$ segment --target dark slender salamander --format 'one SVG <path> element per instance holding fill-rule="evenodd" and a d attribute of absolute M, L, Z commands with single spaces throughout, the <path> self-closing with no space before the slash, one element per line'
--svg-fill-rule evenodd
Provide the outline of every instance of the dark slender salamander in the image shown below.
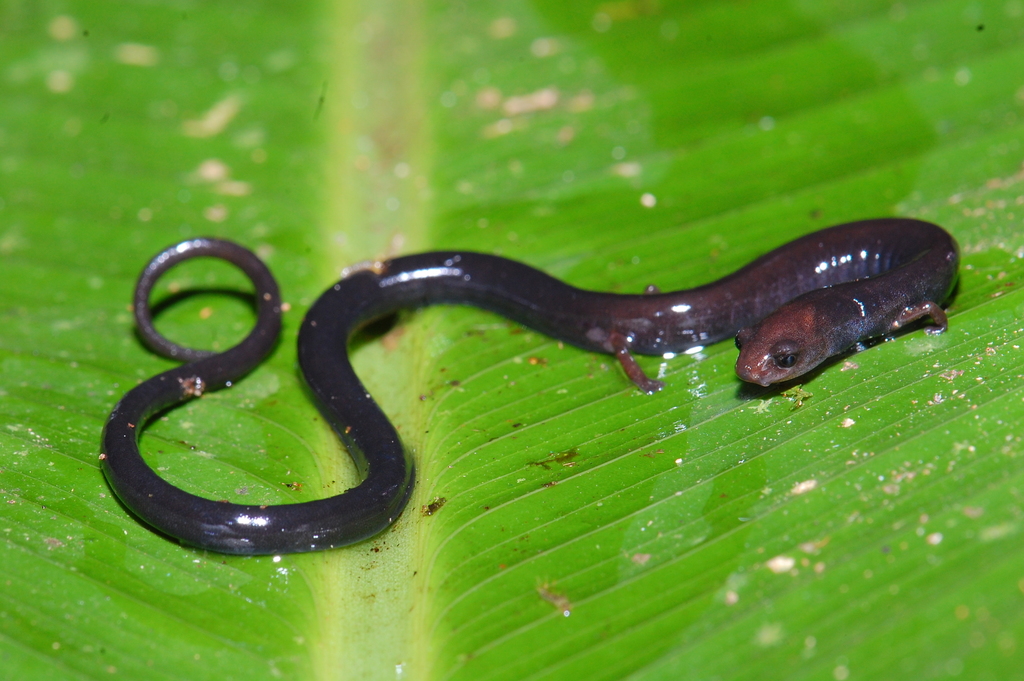
<path fill-rule="evenodd" d="M 632 381 L 649 393 L 663 385 L 646 377 L 629 353 L 664 354 L 711 343 L 736 334 L 741 351 L 736 370 L 742 379 L 763 385 L 795 378 L 866 338 L 883 335 L 921 317 L 932 317 L 931 333 L 945 330 L 948 322 L 939 304 L 947 298 L 957 278 L 958 246 L 949 234 L 933 224 L 909 219 L 886 218 L 839 225 L 794 240 L 714 283 L 678 292 L 623 295 L 579 290 L 521 263 L 495 256 L 463 252 L 427 253 L 396 258 L 350 274 L 324 293 L 308 312 L 299 333 L 299 364 L 323 414 L 347 447 L 365 480 L 354 488 L 330 498 L 295 504 L 261 506 L 212 501 L 185 492 L 162 480 L 143 460 L 136 444 L 143 425 L 156 412 L 237 380 L 258 365 L 273 347 L 280 329 L 280 301 L 274 277 L 252 253 L 228 241 L 193 239 L 161 252 L 140 275 L 134 305 L 140 335 L 154 351 L 189 363 L 151 378 L 129 391 L 115 407 L 105 429 L 101 463 L 111 485 L 123 502 L 150 525 L 190 545 L 225 553 L 264 554 L 328 549 L 365 539 L 388 527 L 405 507 L 413 484 L 413 465 L 394 428 L 354 374 L 346 346 L 355 329 L 395 310 L 439 303 L 467 304 L 489 309 L 549 335 L 589 350 L 616 354 Z M 147 299 L 157 278 L 174 264 L 196 256 L 213 256 L 236 264 L 253 280 L 259 309 L 256 327 L 240 344 L 220 354 L 188 349 L 165 340 L 153 326 Z"/>

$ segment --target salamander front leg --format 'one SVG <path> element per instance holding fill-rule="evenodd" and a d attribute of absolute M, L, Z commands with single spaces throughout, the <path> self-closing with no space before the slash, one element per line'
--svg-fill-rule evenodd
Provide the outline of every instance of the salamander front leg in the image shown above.
<path fill-rule="evenodd" d="M 925 327 L 925 332 L 929 334 L 938 334 L 947 330 L 948 324 L 945 312 L 938 304 L 930 301 L 926 301 L 904 309 L 894 321 L 892 326 L 893 330 L 898 329 L 907 324 L 923 317 L 929 316 L 935 324 Z"/>
<path fill-rule="evenodd" d="M 616 356 L 628 377 L 636 384 L 639 389 L 648 394 L 652 394 L 661 390 L 665 384 L 658 380 L 648 378 L 629 350 L 629 343 L 626 337 L 620 333 L 614 331 L 609 334 L 608 340 Z"/>

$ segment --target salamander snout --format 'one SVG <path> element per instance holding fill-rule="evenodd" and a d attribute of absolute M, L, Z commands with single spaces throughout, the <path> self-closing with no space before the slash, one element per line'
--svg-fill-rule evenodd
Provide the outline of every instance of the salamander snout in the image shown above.
<path fill-rule="evenodd" d="M 766 387 L 772 384 L 790 379 L 803 372 L 793 370 L 799 363 L 800 355 L 799 350 L 792 341 L 783 341 L 766 352 L 753 349 L 749 350 L 742 350 L 736 365 L 736 371 L 739 377 L 745 381 L 758 384 Z"/>

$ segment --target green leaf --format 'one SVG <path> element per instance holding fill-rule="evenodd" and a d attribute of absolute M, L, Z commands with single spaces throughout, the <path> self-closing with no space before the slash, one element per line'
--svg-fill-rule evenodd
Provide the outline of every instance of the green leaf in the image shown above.
<path fill-rule="evenodd" d="M 10 678 L 289 679 L 784 679 L 1023 678 L 1024 613 L 1022 320 L 1024 8 L 1020 2 L 604 2 L 148 3 L 13 2 L 0 6 L 0 616 L 0 666 Z M 419 480 L 409 509 L 388 532 L 352 547 L 311 555 L 235 558 L 183 547 L 141 524 L 114 498 L 97 465 L 100 431 L 114 402 L 131 386 L 172 365 L 140 346 L 127 307 L 137 272 L 160 247 L 203 233 L 230 238 L 256 250 L 278 276 L 289 310 L 281 343 L 269 361 L 235 386 L 172 410 L 149 425 L 141 442 L 148 461 L 176 485 L 211 498 L 266 503 L 298 502 L 338 493 L 357 481 L 353 467 L 310 401 L 295 363 L 295 333 L 306 309 L 347 264 L 425 249 L 472 249 L 521 259 L 581 287 L 624 292 L 687 287 L 714 280 L 778 244 L 823 226 L 878 215 L 917 216 L 946 226 L 962 244 L 963 264 L 946 334 L 932 338 L 916 328 L 810 375 L 795 398 L 738 383 L 729 342 L 675 358 L 639 358 L 669 386 L 651 398 L 637 393 L 610 358 L 572 348 L 482 311 L 452 306 L 412 312 L 354 342 L 357 369 L 416 455 Z M 242 275 L 218 263 L 198 260 L 176 269 L 161 282 L 159 328 L 178 341 L 216 349 L 236 343 L 254 321 Z"/>

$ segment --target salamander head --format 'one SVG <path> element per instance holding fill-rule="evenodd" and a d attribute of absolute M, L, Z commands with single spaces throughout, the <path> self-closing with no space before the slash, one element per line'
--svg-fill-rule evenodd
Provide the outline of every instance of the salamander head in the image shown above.
<path fill-rule="evenodd" d="M 764 386 L 789 380 L 804 374 L 816 367 L 830 355 L 827 331 L 817 322 L 812 305 L 791 304 L 782 307 L 754 326 L 740 330 L 736 337 L 736 345 L 741 350 L 736 366 L 736 372 L 741 379 Z"/>

